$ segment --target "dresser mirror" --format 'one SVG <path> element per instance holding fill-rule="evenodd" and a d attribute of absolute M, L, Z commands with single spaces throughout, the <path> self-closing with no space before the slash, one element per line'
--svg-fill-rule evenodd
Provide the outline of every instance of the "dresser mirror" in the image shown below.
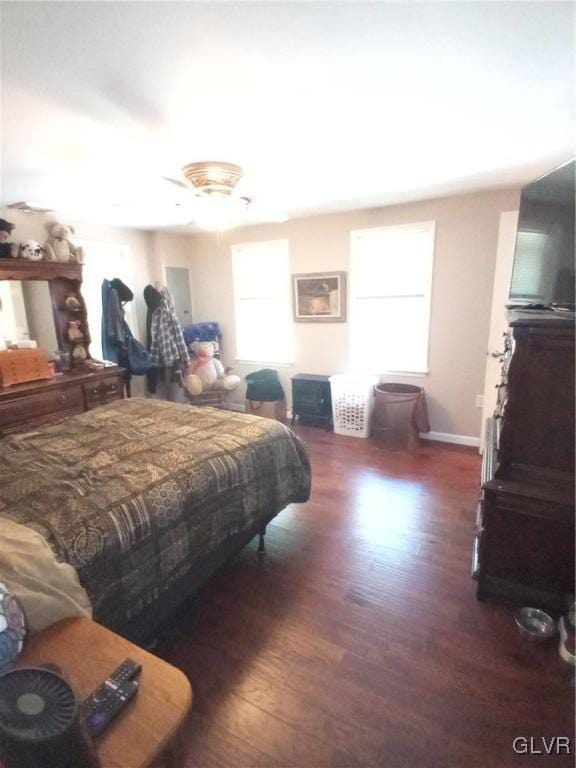
<path fill-rule="evenodd" d="M 0 348 L 12 342 L 30 339 L 36 341 L 38 347 L 44 350 L 49 354 L 58 349 L 58 345 L 49 280 L 1 280 L 0 285 Z"/>

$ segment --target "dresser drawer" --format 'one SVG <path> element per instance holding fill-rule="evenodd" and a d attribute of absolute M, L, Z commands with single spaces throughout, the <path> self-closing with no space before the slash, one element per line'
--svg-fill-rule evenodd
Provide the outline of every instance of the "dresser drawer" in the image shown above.
<path fill-rule="evenodd" d="M 120 378 L 116 376 L 84 384 L 87 408 L 91 409 L 124 397 L 124 381 Z"/>
<path fill-rule="evenodd" d="M 84 399 L 81 385 L 67 387 L 48 392 L 40 393 L 21 398 L 16 398 L 0 404 L 0 428 L 12 427 L 39 419 L 43 419 L 47 416 L 54 414 L 55 418 L 73 413 L 79 413 L 84 411 Z"/>

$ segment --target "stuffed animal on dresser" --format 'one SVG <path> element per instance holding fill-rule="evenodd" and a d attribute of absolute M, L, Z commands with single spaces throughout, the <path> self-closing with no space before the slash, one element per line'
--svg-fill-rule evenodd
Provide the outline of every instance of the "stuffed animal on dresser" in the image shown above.
<path fill-rule="evenodd" d="M 69 341 L 74 342 L 84 340 L 84 335 L 81 329 L 80 321 L 70 320 L 68 323 L 67 335 Z"/>
<path fill-rule="evenodd" d="M 47 226 L 49 237 L 46 243 L 46 250 L 51 256 L 50 260 L 54 260 L 64 262 L 83 263 L 84 257 L 82 248 L 73 244 L 70 238 L 74 233 L 73 227 L 68 225 L 57 222 L 49 222 Z"/>
<path fill-rule="evenodd" d="M 47 251 L 37 242 L 33 240 L 22 241 L 19 245 L 18 254 L 17 253 L 18 258 L 32 261 L 51 260 Z"/>
<path fill-rule="evenodd" d="M 72 358 L 77 362 L 81 362 L 86 360 L 88 356 L 86 349 L 80 342 L 73 347 L 72 352 Z"/>
<path fill-rule="evenodd" d="M 71 312 L 78 312 L 82 310 L 82 305 L 78 297 L 73 294 L 68 294 L 65 299 L 64 304 L 66 308 Z"/>
<path fill-rule="evenodd" d="M 237 375 L 229 375 L 224 368 L 220 360 L 214 357 L 214 343 L 195 341 L 190 346 L 192 357 L 186 373 L 185 381 L 188 392 L 193 396 L 201 394 L 206 391 L 217 390 L 231 391 L 240 385 L 241 381 Z"/>
<path fill-rule="evenodd" d="M 0 258 L 17 258 L 18 254 L 18 245 L 11 241 L 11 234 L 15 225 L 3 219 L 0 219 Z"/>

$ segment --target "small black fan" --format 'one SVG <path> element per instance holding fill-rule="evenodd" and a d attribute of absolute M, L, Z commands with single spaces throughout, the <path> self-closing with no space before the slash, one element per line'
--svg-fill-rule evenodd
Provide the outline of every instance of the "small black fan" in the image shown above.
<path fill-rule="evenodd" d="M 7 768 L 92 768 L 99 765 L 94 751 L 87 739 L 80 721 L 79 710 L 75 695 L 69 684 L 58 674 L 43 668 L 20 668 L 0 676 L 0 754 Z"/>

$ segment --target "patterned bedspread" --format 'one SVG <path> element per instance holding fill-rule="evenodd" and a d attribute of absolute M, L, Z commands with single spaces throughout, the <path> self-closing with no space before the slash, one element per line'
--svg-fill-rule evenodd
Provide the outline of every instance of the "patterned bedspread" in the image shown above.
<path fill-rule="evenodd" d="M 310 470 L 306 450 L 297 437 L 279 422 L 227 411 L 176 404 L 153 399 L 135 398 L 121 401 L 26 433 L 0 439 L 0 515 L 38 530 L 49 542 L 57 559 L 73 565 L 92 602 L 95 618 L 111 627 L 121 627 L 194 567 L 194 563 L 216 549 L 226 538 L 271 518 L 289 503 L 307 501 L 310 488 Z"/>

